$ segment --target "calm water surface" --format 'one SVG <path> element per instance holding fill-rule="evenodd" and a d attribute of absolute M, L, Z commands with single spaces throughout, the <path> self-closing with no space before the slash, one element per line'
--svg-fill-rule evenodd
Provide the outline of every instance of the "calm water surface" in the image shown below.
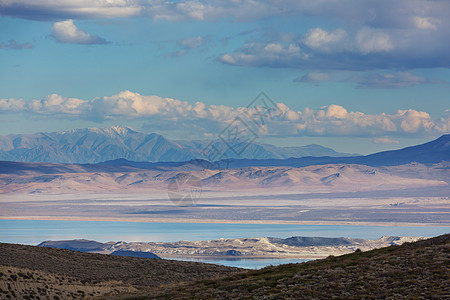
<path fill-rule="evenodd" d="M 259 269 L 270 265 L 274 266 L 282 264 L 295 263 L 299 263 L 309 261 L 309 259 L 292 259 L 270 258 L 246 259 L 227 259 L 205 258 L 179 258 L 173 259 L 174 260 L 191 261 L 198 262 L 209 263 L 228 266 L 234 267 L 238 267 L 248 269 Z"/>
<path fill-rule="evenodd" d="M 284 238 L 293 236 L 340 237 L 375 239 L 385 235 L 414 236 L 435 236 L 450 232 L 450 227 L 408 227 L 374 226 L 334 225 L 308 225 L 262 224 L 217 224 L 195 223 L 160 223 L 126 222 L 82 221 L 18 220 L 0 220 L 0 242 L 15 243 L 34 245 L 46 240 L 81 239 L 81 238 L 103 242 L 112 241 L 168 242 L 183 240 L 206 240 L 222 238 L 263 237 L 279 237 Z M 282 263 L 300 262 L 305 260 L 279 259 L 242 259 L 238 260 L 208 259 L 202 259 L 198 261 L 250 268 L 259 268 L 270 264 L 274 265 Z"/>

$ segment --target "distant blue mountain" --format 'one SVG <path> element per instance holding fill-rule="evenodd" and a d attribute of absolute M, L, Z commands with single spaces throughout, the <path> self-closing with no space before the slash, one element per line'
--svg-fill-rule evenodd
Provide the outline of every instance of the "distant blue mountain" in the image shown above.
<path fill-rule="evenodd" d="M 45 241 L 37 245 L 39 247 L 43 247 L 63 249 L 90 253 L 94 253 L 98 252 L 102 253 L 106 253 L 111 252 L 107 250 L 117 243 L 113 242 L 103 243 L 91 240 L 79 239 L 73 240 L 47 241 Z M 160 259 L 160 257 L 155 254 L 151 252 L 135 251 L 119 249 L 109 253 L 111 255 L 132 257 L 149 258 Z M 116 244 L 121 244 L 121 242 Z"/>
<path fill-rule="evenodd" d="M 302 167 L 311 165 L 334 164 L 342 163 L 349 164 L 361 164 L 371 166 L 390 166 L 406 164 L 415 162 L 420 163 L 438 163 L 444 161 L 450 161 L 450 134 L 446 134 L 437 139 L 427 143 L 396 150 L 380 152 L 364 156 L 338 157 L 308 157 L 281 159 L 268 159 L 264 160 L 254 159 L 232 159 L 221 162 L 221 165 L 226 165 L 230 168 L 257 166 L 279 166 Z"/>
<path fill-rule="evenodd" d="M 132 257 L 147 258 L 160 259 L 160 257 L 153 253 L 149 252 L 136 251 L 124 250 L 118 250 L 113 252 L 109 255 L 122 256 Z"/>
<path fill-rule="evenodd" d="M 220 161 L 218 164 L 199 159 L 190 160 L 181 162 L 138 162 L 125 159 L 119 159 L 111 160 L 95 164 L 70 164 L 48 163 L 34 163 L 22 162 L 0 161 L 0 174 L 14 174 L 18 175 L 33 171 L 43 174 L 77 173 L 92 172 L 131 172 L 144 169 L 149 170 L 171 170 L 186 171 L 205 168 L 212 169 L 219 167 L 224 168 L 235 168 L 256 166 L 267 167 L 279 166 L 298 167 L 303 167 L 311 165 L 338 164 L 358 164 L 376 167 L 377 166 L 392 166 L 413 163 L 438 163 L 444 161 L 450 162 L 450 135 L 444 135 L 433 141 L 419 145 L 396 150 L 380 152 L 365 156 L 333 157 L 326 156 L 322 157 L 310 157 L 279 159 L 232 159 L 225 161 Z"/>
<path fill-rule="evenodd" d="M 93 128 L 79 129 L 61 132 L 10 135 L 6 136 L 0 136 L 0 160 L 7 161 L 32 162 L 75 163 L 97 163 L 110 160 L 123 159 L 130 161 L 161 162 L 176 162 L 187 161 L 198 158 L 203 158 L 200 152 L 212 142 L 216 148 L 227 149 L 225 157 L 232 158 L 263 159 L 285 159 L 290 157 L 319 156 L 328 156 L 332 157 L 347 156 L 352 154 L 338 153 L 332 149 L 317 145 L 309 145 L 298 147 L 279 147 L 267 144 L 252 143 L 247 146 L 241 155 L 237 155 L 220 140 L 182 141 L 175 141 L 169 140 L 160 135 L 154 133 L 148 134 L 139 132 L 127 127 L 114 126 L 107 128 Z"/>

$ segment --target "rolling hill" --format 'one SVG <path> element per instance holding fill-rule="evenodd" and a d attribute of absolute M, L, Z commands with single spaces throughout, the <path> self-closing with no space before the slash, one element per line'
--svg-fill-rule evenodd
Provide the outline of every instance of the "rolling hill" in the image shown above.
<path fill-rule="evenodd" d="M 208 264 L 189 262 L 114 256 L 32 246 L 0 243 L 0 292 L 2 297 L 32 299 L 43 298 L 62 299 L 96 298 L 109 299 L 307 299 L 364 299 L 368 298 L 385 299 L 415 298 L 436 299 L 446 298 L 450 293 L 450 259 L 448 250 L 450 246 L 450 233 L 435 238 L 363 252 L 358 250 L 353 253 L 299 264 L 288 264 L 251 271 Z"/>
<path fill-rule="evenodd" d="M 212 299 L 364 299 L 446 299 L 450 293 L 450 259 L 449 255 L 450 239 L 450 233 L 439 237 L 426 240 L 364 252 L 360 251 L 350 254 L 297 264 L 289 264 L 266 268 L 259 270 L 233 274 L 217 279 L 206 280 L 179 287 L 163 288 L 155 292 L 141 293 L 142 299 Z"/>
<path fill-rule="evenodd" d="M 148 287 L 155 288 L 164 285 L 173 285 L 197 280 L 217 277 L 226 273 L 239 271 L 242 269 L 194 262 L 183 262 L 167 260 L 88 253 L 69 250 L 13 244 L 0 243 L 0 299 L 7 299 L 48 299 L 78 299 L 98 297 L 109 299 L 120 292 L 135 292 Z"/>

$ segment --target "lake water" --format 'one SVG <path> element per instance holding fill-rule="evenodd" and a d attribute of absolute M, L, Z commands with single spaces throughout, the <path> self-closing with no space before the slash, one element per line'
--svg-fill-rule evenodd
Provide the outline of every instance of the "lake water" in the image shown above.
<path fill-rule="evenodd" d="M 237 258 L 233 259 L 233 258 L 228 259 L 208 258 L 176 258 L 178 259 L 170 258 L 175 260 L 190 261 L 198 262 L 209 263 L 228 266 L 234 267 L 238 267 L 248 269 L 259 269 L 270 265 L 274 266 L 282 264 L 295 263 L 299 263 L 308 261 L 311 259 L 290 259 L 268 258 L 241 259 Z"/>
<path fill-rule="evenodd" d="M 348 237 L 353 238 L 376 239 L 384 235 L 415 236 L 435 236 L 450 232 L 450 227 L 421 227 L 367 226 L 341 225 L 303 225 L 269 224 L 224 224 L 190 223 L 162 223 L 128 222 L 80 221 L 21 220 L 0 220 L 0 242 L 36 245 L 45 240 L 82 239 L 94 240 L 102 242 L 112 241 L 141 242 L 167 242 L 183 240 L 208 240 L 222 238 L 268 237 L 276 237 L 285 238 L 293 236 L 326 237 Z M 235 260 L 209 259 L 202 259 L 198 261 L 250 268 L 259 268 L 270 264 L 274 265 L 282 263 L 300 262 L 305 260 L 279 259 L 239 259 Z"/>

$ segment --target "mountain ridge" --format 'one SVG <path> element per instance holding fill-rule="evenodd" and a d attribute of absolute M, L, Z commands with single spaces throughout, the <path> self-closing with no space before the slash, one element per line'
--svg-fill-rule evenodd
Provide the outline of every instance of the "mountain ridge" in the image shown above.
<path fill-rule="evenodd" d="M 331 157 L 327 156 L 321 157 L 308 157 L 280 159 L 268 159 L 264 160 L 252 159 L 230 159 L 220 161 L 220 164 L 229 166 L 230 168 L 239 167 L 257 166 L 261 167 L 266 166 L 279 166 L 302 167 L 313 165 L 338 164 L 361 164 L 369 166 L 391 166 L 402 165 L 410 163 L 420 163 L 424 164 L 435 163 L 439 163 L 443 161 L 450 161 L 450 134 L 446 134 L 436 139 L 426 143 L 395 150 L 383 151 L 363 156 Z"/>
<path fill-rule="evenodd" d="M 297 147 L 278 147 L 273 145 L 254 143 L 248 144 L 243 153 L 239 156 L 229 149 L 223 141 L 217 140 L 195 140 L 191 141 L 177 140 L 170 140 L 156 133 L 141 133 L 129 127 L 117 126 L 112 126 L 105 128 L 88 128 L 76 129 L 58 132 L 43 132 L 32 134 L 13 134 L 5 136 L 0 136 L 0 160 L 29 162 L 80 163 L 95 163 L 122 158 L 129 160 L 154 162 L 169 161 L 185 161 L 198 158 L 203 158 L 200 152 L 212 143 L 217 149 L 226 149 L 226 157 L 233 158 L 257 158 L 262 159 L 313 156 L 348 156 L 354 154 L 340 153 L 332 149 L 315 144 Z"/>

